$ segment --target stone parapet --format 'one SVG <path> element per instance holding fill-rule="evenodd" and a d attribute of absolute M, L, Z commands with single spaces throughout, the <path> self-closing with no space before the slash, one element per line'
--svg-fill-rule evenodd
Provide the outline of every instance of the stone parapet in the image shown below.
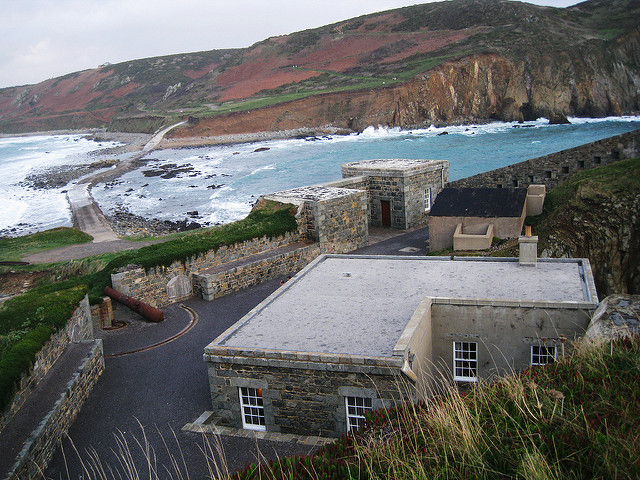
<path fill-rule="evenodd" d="M 219 297 L 268 280 L 299 271 L 320 254 L 320 247 L 316 244 L 304 246 L 298 245 L 288 249 L 284 248 L 267 252 L 265 254 L 248 257 L 243 261 L 227 264 L 192 275 L 193 279 L 194 294 L 206 300 L 212 300 Z"/>
<path fill-rule="evenodd" d="M 37 354 L 30 372 L 22 376 L 18 389 L 14 396 L 12 401 L 0 418 L 0 432 L 6 426 L 20 408 L 27 400 L 34 390 L 63 352 L 69 343 L 93 339 L 93 327 L 88 299 L 86 295 L 64 328 L 53 334 Z"/>
<path fill-rule="evenodd" d="M 300 241 L 299 233 L 288 233 L 282 236 L 271 239 L 267 237 L 258 238 L 238 244 L 221 246 L 217 251 L 210 251 L 184 262 L 174 262 L 170 266 L 153 268 L 148 271 L 140 267 L 136 267 L 111 275 L 112 286 L 116 290 L 127 295 L 143 301 L 155 307 L 159 307 L 191 297 L 193 293 L 188 289 L 170 289 L 170 282 L 177 277 L 186 277 L 187 282 L 191 284 L 191 277 L 200 272 L 227 263 L 237 261 L 243 258 L 277 249 Z"/>
<path fill-rule="evenodd" d="M 621 159 L 632 158 L 640 156 L 640 130 L 626 133 L 540 157 L 528 160 L 480 174 L 450 182 L 447 186 L 454 187 L 504 187 L 526 187 L 533 184 L 544 184 L 548 189 L 559 185 L 576 172 L 612 163 Z"/>
<path fill-rule="evenodd" d="M 104 361 L 102 340 L 91 340 L 92 346 L 89 353 L 68 383 L 66 389 L 62 394 L 51 411 L 47 413 L 40 424 L 27 441 L 24 447 L 18 456 L 11 472 L 7 478 L 9 480 L 21 480 L 42 479 L 42 473 L 75 419 L 82 406 L 92 390 L 104 369 Z"/>

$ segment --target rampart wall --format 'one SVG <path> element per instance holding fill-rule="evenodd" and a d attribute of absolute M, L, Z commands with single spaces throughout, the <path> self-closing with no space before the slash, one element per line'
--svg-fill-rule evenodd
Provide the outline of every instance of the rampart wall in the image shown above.
<path fill-rule="evenodd" d="M 247 257 L 248 262 L 237 265 L 233 264 L 225 264 L 215 269 L 193 274 L 193 290 L 194 294 L 210 301 L 221 296 L 282 276 L 299 271 L 314 259 L 321 253 L 320 246 L 315 243 L 307 246 L 301 246 L 288 251 L 271 251 L 269 256 L 257 255 L 255 261 L 249 261 L 254 257 Z"/>
<path fill-rule="evenodd" d="M 172 289 L 168 287 L 172 279 L 183 277 L 190 279 L 192 275 L 221 265 L 254 255 L 276 250 L 301 240 L 299 233 L 290 233 L 271 239 L 267 237 L 258 238 L 238 244 L 221 246 L 217 251 L 210 251 L 184 262 L 174 262 L 168 267 L 156 267 L 147 272 L 142 268 L 135 266 L 129 269 L 111 275 L 112 285 L 115 290 L 148 303 L 154 306 L 159 307 L 191 297 L 193 292 L 190 288 L 182 289 Z"/>
<path fill-rule="evenodd" d="M 37 354 L 32 368 L 29 373 L 22 376 L 18 389 L 10 405 L 5 410 L 0 418 L 0 432 L 6 426 L 20 408 L 26 401 L 42 379 L 71 342 L 93 339 L 93 329 L 88 298 L 86 296 L 75 311 L 65 327 L 51 336 L 49 340 Z"/>
<path fill-rule="evenodd" d="M 561 184 L 569 177 L 579 171 L 605 165 L 622 159 L 640 157 L 640 130 L 630 132 L 540 157 L 528 160 L 480 174 L 450 182 L 448 186 L 457 188 L 468 187 L 492 187 L 496 188 L 521 187 L 527 187 L 532 184 L 544 184 L 549 189 Z"/>
<path fill-rule="evenodd" d="M 34 480 L 43 478 L 42 473 L 58 447 L 61 440 L 66 434 L 104 369 L 104 361 L 102 341 L 98 340 L 82 341 L 88 343 L 89 352 L 80 366 L 76 371 L 52 409 L 46 415 L 27 441 L 17 458 L 12 471 L 7 478 L 11 480 Z"/>

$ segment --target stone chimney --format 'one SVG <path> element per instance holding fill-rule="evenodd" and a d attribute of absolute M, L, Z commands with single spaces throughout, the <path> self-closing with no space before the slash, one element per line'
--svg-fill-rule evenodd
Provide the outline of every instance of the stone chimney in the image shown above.
<path fill-rule="evenodd" d="M 536 266 L 537 262 L 537 249 L 538 237 L 531 234 L 531 226 L 525 226 L 525 235 L 519 237 L 519 264 L 525 266 Z"/>

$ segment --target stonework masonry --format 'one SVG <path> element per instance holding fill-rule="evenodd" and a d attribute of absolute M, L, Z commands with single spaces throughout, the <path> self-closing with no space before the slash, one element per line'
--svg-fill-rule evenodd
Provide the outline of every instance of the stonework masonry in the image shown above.
<path fill-rule="evenodd" d="M 273 351 L 241 351 L 231 348 L 215 347 L 215 351 L 204 353 L 208 366 L 213 406 L 217 416 L 216 421 L 220 425 L 242 428 L 241 412 L 238 393 L 240 387 L 262 388 L 266 426 L 266 431 L 335 437 L 347 431 L 345 396 L 371 397 L 374 409 L 389 407 L 406 400 L 402 386 L 405 381 L 401 375 L 402 359 L 319 354 L 303 352 Z"/>
<path fill-rule="evenodd" d="M 593 168 L 623 159 L 636 157 L 640 156 L 640 129 L 552 154 L 528 160 L 512 165 L 451 182 L 447 186 L 456 187 L 526 187 L 532 184 L 545 184 L 548 190 L 562 183 L 573 174 L 582 170 Z"/>
<path fill-rule="evenodd" d="M 63 329 L 55 333 L 37 354 L 32 368 L 29 373 L 22 376 L 18 390 L 14 396 L 12 401 L 0 418 L 0 432 L 5 427 L 28 398 L 68 345 L 73 342 L 93 339 L 93 327 L 88 299 L 86 295 Z"/>
<path fill-rule="evenodd" d="M 368 241 L 367 202 L 367 191 L 356 188 L 351 188 L 355 185 L 360 186 L 362 182 L 335 182 L 293 189 L 266 195 L 261 198 L 284 203 L 291 203 L 298 206 L 297 217 L 300 235 L 319 244 L 323 252 L 342 253 L 367 245 Z M 349 188 L 343 187 L 347 183 Z"/>
<path fill-rule="evenodd" d="M 448 179 L 448 162 L 433 160 L 398 160 L 377 160 L 349 163 L 342 166 L 342 175 L 345 179 L 362 176 L 366 177 L 366 186 L 369 196 L 369 224 L 373 226 L 382 226 L 403 229 L 407 229 L 425 223 L 427 219 L 428 207 L 425 203 L 426 190 L 430 191 L 428 203 L 432 203 Z"/>
<path fill-rule="evenodd" d="M 172 279 L 179 276 L 185 276 L 189 277 L 202 271 L 257 254 L 274 250 L 301 241 L 299 233 L 291 233 L 283 236 L 271 239 L 264 237 L 238 244 L 221 246 L 217 251 L 211 251 L 183 263 L 175 262 L 168 267 L 160 267 L 154 268 L 147 272 L 142 268 L 134 266 L 133 268 L 111 275 L 112 284 L 114 289 L 129 296 L 142 300 L 153 306 L 158 307 L 186 299 L 191 296 L 179 297 L 169 297 L 167 286 Z"/>
<path fill-rule="evenodd" d="M 307 245 L 301 244 L 294 244 L 292 248 L 281 252 L 277 250 L 268 252 L 269 256 L 255 255 L 256 260 L 248 263 L 241 261 L 236 266 L 234 262 L 193 274 L 193 294 L 209 301 L 232 292 L 258 284 L 267 280 L 299 271 L 320 254 L 321 250 L 318 244 Z"/>
<path fill-rule="evenodd" d="M 31 435 L 18 457 L 11 473 L 7 478 L 11 480 L 34 480 L 43 478 L 42 473 L 58 447 L 60 442 L 75 420 L 79 411 L 95 385 L 104 369 L 104 362 L 102 340 L 83 341 L 89 344 L 89 353 L 75 373 L 62 394 L 52 409 L 43 419 L 37 428 Z"/>

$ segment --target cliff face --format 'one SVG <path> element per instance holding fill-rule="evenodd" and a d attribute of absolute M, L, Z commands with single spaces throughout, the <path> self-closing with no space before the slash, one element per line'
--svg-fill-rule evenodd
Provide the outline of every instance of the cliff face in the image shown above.
<path fill-rule="evenodd" d="M 568 184 L 557 188 L 571 191 L 567 202 L 556 210 L 544 224 L 540 226 L 542 257 L 587 257 L 591 261 L 599 297 L 617 293 L 640 294 L 640 205 L 640 159 L 621 161 L 606 167 L 597 168 L 590 174 L 570 180 Z"/>
<path fill-rule="evenodd" d="M 191 126 L 171 133 L 175 137 L 202 136 L 331 126 L 359 131 L 371 125 L 411 128 L 441 123 L 470 123 L 489 120 L 520 121 L 546 117 L 552 119 L 565 116 L 599 117 L 640 111 L 640 32 L 636 31 L 620 39 L 614 48 L 605 51 L 587 48 L 571 56 L 565 53 L 560 60 L 554 56 L 526 57 L 516 62 L 498 54 L 481 54 L 446 63 L 400 86 L 315 96 L 255 110 L 192 120 Z"/>
<path fill-rule="evenodd" d="M 191 129 L 173 135 L 236 133 L 329 126 L 361 130 L 370 125 L 413 127 L 437 123 L 535 119 L 541 116 L 561 119 L 566 115 L 591 116 L 616 115 L 640 111 L 640 0 L 590 0 L 563 10 L 504 0 L 451 0 L 383 12 L 285 36 L 274 37 L 244 49 L 210 51 L 131 61 L 67 75 L 35 85 L 0 89 L 0 132 L 106 125 L 113 122 L 113 128 L 148 129 L 162 121 L 174 121 L 176 116 L 192 118 Z"/>
<path fill-rule="evenodd" d="M 476 55 L 438 67 L 398 90 L 398 95 L 391 124 L 401 126 L 435 122 L 473 121 L 479 119 L 496 119 L 508 121 L 532 120 L 543 116 L 549 118 L 559 115 L 592 116 L 618 115 L 640 109 L 640 33 L 636 31 L 619 40 L 614 48 L 604 51 L 587 47 L 571 54 L 528 56 L 516 61 L 497 55 Z"/>

